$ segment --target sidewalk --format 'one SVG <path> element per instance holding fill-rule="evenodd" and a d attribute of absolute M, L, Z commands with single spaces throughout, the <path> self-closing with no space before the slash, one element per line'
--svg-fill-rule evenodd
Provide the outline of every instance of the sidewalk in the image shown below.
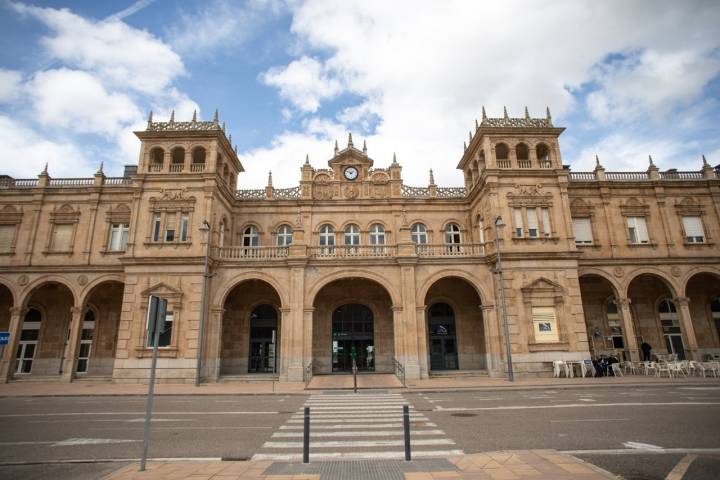
<path fill-rule="evenodd" d="M 483 377 L 457 378 L 436 378 L 412 381 L 406 388 L 394 388 L 385 376 L 378 376 L 378 382 L 374 382 L 369 375 L 358 376 L 360 388 L 370 389 L 374 388 L 402 392 L 460 391 L 469 390 L 509 390 L 586 387 L 590 388 L 611 386 L 696 385 L 720 386 L 720 378 L 711 377 L 661 378 L 636 375 L 622 377 L 584 378 L 553 378 L 519 379 L 511 383 L 506 380 Z M 76 381 L 71 383 L 59 382 L 18 381 L 0 385 L 0 397 L 41 396 L 130 395 L 147 395 L 147 385 L 139 384 L 119 384 Z M 198 387 L 191 384 L 156 384 L 155 395 L 213 395 L 306 394 L 317 393 L 323 389 L 308 391 L 302 382 L 261 382 L 257 383 L 229 383 L 203 384 Z M 315 376 L 323 379 L 320 383 L 330 390 L 337 388 L 330 385 L 334 380 L 343 388 L 352 389 L 352 376 Z"/>
<path fill-rule="evenodd" d="M 105 480 L 221 480 L 255 479 L 278 480 L 313 480 L 382 478 L 388 480 L 433 480 L 437 479 L 512 480 L 532 479 L 537 480 L 598 480 L 617 479 L 614 475 L 575 457 L 552 450 L 530 450 L 480 453 L 439 459 L 425 459 L 408 462 L 390 460 L 317 462 L 306 464 L 253 461 L 239 462 L 151 462 L 145 472 L 138 472 L 139 464 L 133 464 L 120 469 L 105 478 Z"/>

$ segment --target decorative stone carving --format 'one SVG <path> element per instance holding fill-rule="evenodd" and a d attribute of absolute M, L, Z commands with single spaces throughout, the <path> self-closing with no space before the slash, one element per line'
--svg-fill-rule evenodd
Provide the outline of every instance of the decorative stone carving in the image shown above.
<path fill-rule="evenodd" d="M 78 284 L 82 286 L 86 285 L 88 282 L 88 278 L 86 275 L 82 274 L 83 275 L 79 275 L 77 279 Z"/>
<path fill-rule="evenodd" d="M 682 273 L 681 269 L 677 266 L 673 266 L 670 271 L 671 271 L 671 274 L 675 277 L 680 277 Z"/>
<path fill-rule="evenodd" d="M 623 267 L 617 266 L 615 268 L 614 266 L 613 273 L 614 275 L 619 278 L 623 277 L 624 273 Z"/>
<path fill-rule="evenodd" d="M 29 282 L 29 277 L 26 275 L 20 275 L 17 280 L 17 282 L 20 286 L 24 286 L 28 284 Z"/>
<path fill-rule="evenodd" d="M 345 198 L 350 199 L 356 199 L 359 194 L 359 190 L 357 186 L 353 185 L 346 185 L 344 188 L 343 194 Z"/>

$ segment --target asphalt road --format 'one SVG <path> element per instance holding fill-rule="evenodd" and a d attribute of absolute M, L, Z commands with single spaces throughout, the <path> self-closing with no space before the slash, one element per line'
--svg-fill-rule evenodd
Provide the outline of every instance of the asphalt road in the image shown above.
<path fill-rule="evenodd" d="M 612 387 L 403 394 L 415 408 L 433 422 L 466 453 L 512 449 L 551 448 L 569 452 L 628 479 L 663 479 L 681 463 L 689 464 L 684 479 L 720 479 L 720 383 L 716 386 Z M 141 446 L 145 398 L 133 396 L 109 397 L 45 397 L 0 399 L 0 478 L 97 478 L 139 456 Z M 300 395 L 252 396 L 161 396 L 156 399 L 149 457 L 160 458 L 195 457 L 246 459 L 255 454 L 304 403 L 308 397 Z"/>

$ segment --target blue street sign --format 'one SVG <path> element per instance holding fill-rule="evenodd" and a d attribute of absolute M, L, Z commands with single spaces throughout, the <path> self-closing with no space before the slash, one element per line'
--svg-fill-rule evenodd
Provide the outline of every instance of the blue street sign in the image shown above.
<path fill-rule="evenodd" d="M 10 333 L 8 332 L 0 332 L 0 345 L 7 345 L 9 342 Z"/>

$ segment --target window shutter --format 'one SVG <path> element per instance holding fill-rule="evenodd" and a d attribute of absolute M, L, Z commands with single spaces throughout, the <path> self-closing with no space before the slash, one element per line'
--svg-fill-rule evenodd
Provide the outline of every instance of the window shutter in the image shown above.
<path fill-rule="evenodd" d="M 572 221 L 573 232 L 575 237 L 575 242 L 582 244 L 589 244 L 593 242 L 591 223 L 590 218 L 573 218 Z"/>
<path fill-rule="evenodd" d="M 550 236 L 552 232 L 550 222 L 549 208 L 542 208 L 541 210 L 542 218 L 543 232 L 545 236 Z"/>
<path fill-rule="evenodd" d="M 71 242 L 74 224 L 55 224 L 53 229 L 52 250 L 61 252 L 71 250 Z"/>
<path fill-rule="evenodd" d="M 522 210 L 519 208 L 515 208 L 514 211 L 514 219 L 516 234 L 517 237 L 521 237 L 523 234 L 523 225 Z"/>
<path fill-rule="evenodd" d="M 538 223 L 537 212 L 536 208 L 528 208 L 526 212 L 527 214 L 528 225 L 528 229 L 533 229 L 537 230 L 538 228 Z"/>
<path fill-rule="evenodd" d="M 682 219 L 686 237 L 703 238 L 704 236 L 704 232 L 701 220 L 699 216 L 683 216 Z"/>
<path fill-rule="evenodd" d="M 0 252 L 10 252 L 12 248 L 16 229 L 16 225 L 0 225 Z"/>
<path fill-rule="evenodd" d="M 648 243 L 649 239 L 648 234 L 645 218 L 643 217 L 638 217 L 636 218 L 638 229 L 640 243 Z"/>

